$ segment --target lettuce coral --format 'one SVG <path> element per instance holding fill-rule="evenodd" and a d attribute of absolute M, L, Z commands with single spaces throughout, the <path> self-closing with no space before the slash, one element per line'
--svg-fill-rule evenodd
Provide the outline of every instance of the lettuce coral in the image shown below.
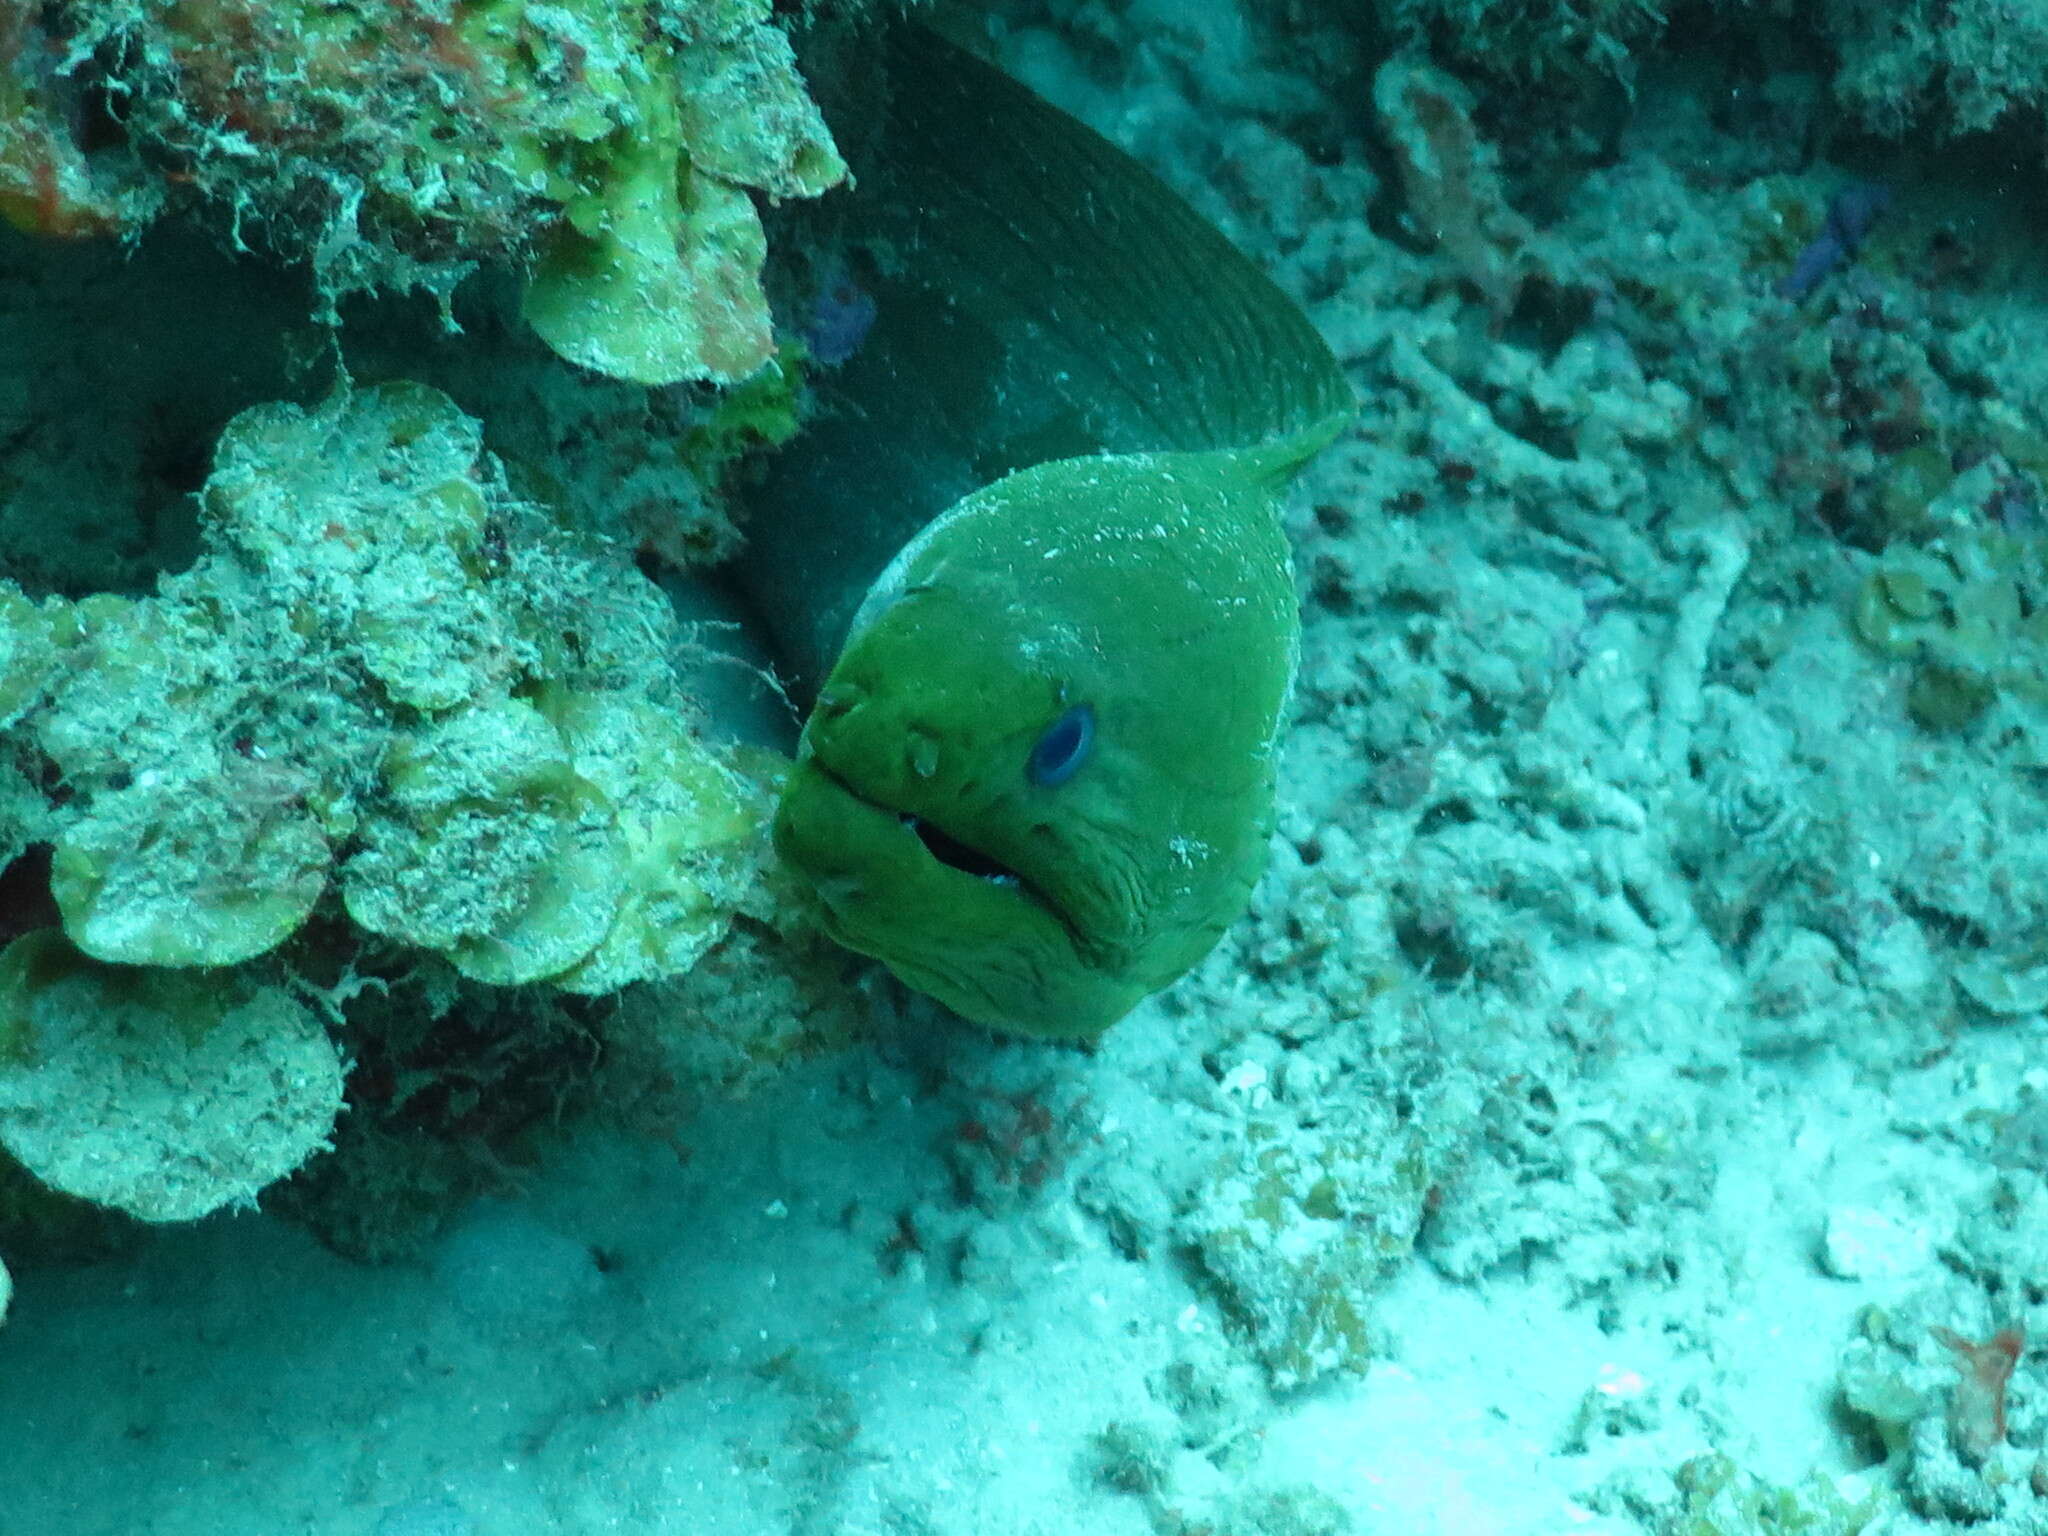
<path fill-rule="evenodd" d="M 342 1068 L 337 1049 L 307 1007 L 281 988 L 246 977 L 170 973 L 103 965 L 79 955 L 53 930 L 36 930 L 0 950 L 0 1144 L 48 1187 L 154 1222 L 183 1221 L 253 1197 L 263 1186 L 295 1169 L 325 1142 L 341 1104 Z"/>
<path fill-rule="evenodd" d="M 559 734 L 531 705 L 503 696 L 480 701 L 394 740 L 383 771 L 387 802 L 365 822 L 363 844 L 344 872 L 343 893 L 350 916 L 363 928 L 446 954 L 460 971 L 476 980 L 516 986 L 561 972 L 593 950 L 609 929 L 621 904 L 626 873 L 612 806 L 594 787 L 574 773 Z"/>
<path fill-rule="evenodd" d="M 720 938 L 753 884 L 760 834 L 768 815 L 768 789 L 704 750 L 674 714 L 627 695 L 552 689 L 543 692 L 539 706 L 560 731 L 577 775 L 600 792 L 614 809 L 616 866 L 623 872 L 619 909 L 598 944 L 572 966 L 548 978 L 554 986 L 579 994 L 611 993 L 632 982 L 682 975 Z"/>
<path fill-rule="evenodd" d="M 757 911 L 768 807 L 762 773 L 707 745 L 676 665 L 684 640 L 666 596 L 610 546 L 566 531 L 547 509 L 513 496 L 477 422 L 432 388 L 397 382 L 338 391 L 314 406 L 259 405 L 228 423 L 201 495 L 203 551 L 148 595 L 43 600 L 0 586 L 0 835 L 10 852 L 47 842 L 57 926 L 33 930 L 0 955 L 0 1146 L 48 1188 L 151 1221 L 183 1220 L 250 1197 L 326 1144 L 341 1097 L 341 1058 L 327 1025 L 346 1026 L 351 1055 L 383 1064 L 367 1091 L 394 1115 L 440 1071 L 471 1085 L 498 1072 L 426 1045 L 444 1015 L 489 1016 L 494 1005 L 462 990 L 546 984 L 574 998 L 682 976 L 724 936 L 737 910 Z M 589 1040 L 571 999 L 541 1000 L 522 1057 Z M 371 1009 L 356 1000 L 410 983 L 408 1004 Z"/>
<path fill-rule="evenodd" d="M 339 393 L 318 407 L 259 406 L 229 424 L 204 493 L 209 552 L 146 599 L 102 597 L 41 609 L 0 593 L 1 699 L 17 698 L 18 728 L 66 788 L 46 809 L 55 846 L 50 884 L 70 942 L 101 962 L 168 967 L 238 965 L 283 944 L 314 911 L 336 872 L 344 909 L 366 931 L 442 954 L 472 980 L 519 985 L 585 966 L 574 987 L 587 993 L 682 971 L 718 936 L 752 870 L 765 813 L 747 782 L 699 741 L 669 662 L 676 623 L 659 591 L 625 564 L 556 530 L 541 510 L 511 498 L 474 422 L 434 390 L 400 383 Z"/>

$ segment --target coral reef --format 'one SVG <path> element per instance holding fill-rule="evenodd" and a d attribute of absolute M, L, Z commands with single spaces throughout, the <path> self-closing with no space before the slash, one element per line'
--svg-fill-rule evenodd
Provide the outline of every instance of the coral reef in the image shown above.
<path fill-rule="evenodd" d="M 1962 1107 L 1969 1121 L 1943 1130 L 1993 1166 L 1970 1170 L 1948 1204 L 1937 1278 L 1862 1309 L 1854 1335 L 1841 1351 L 1835 1378 L 1842 1402 L 1883 1448 L 1896 1483 L 1915 1512 L 1930 1520 L 1960 1522 L 1996 1535 L 2037 1529 L 2048 1516 L 2048 1423 L 2041 1406 L 2030 1333 L 2042 1327 L 2041 1280 L 2048 1275 L 2048 1251 L 2040 1240 L 2048 1210 L 2048 1184 L 2033 1166 L 2042 1121 L 2038 1093 L 2024 1088 L 2019 1102 L 2000 1113 L 1990 1104 Z"/>
<path fill-rule="evenodd" d="M 1655 40 L 1666 21 L 1659 0 L 1551 0 L 1547 3 L 1521 4 L 1503 0 L 1391 0 L 1383 12 L 1397 33 L 1426 40 L 1450 62 L 1471 63 L 1564 87 L 1589 74 L 1622 72 L 1632 67 L 1631 47 Z"/>
<path fill-rule="evenodd" d="M 522 416 L 507 376 L 540 351 L 482 324 L 432 346 L 472 349 L 436 380 L 487 425 L 508 486 L 470 421 L 421 390 L 357 391 L 310 408 L 267 407 L 229 433 L 196 559 L 136 538 L 117 596 L 52 578 L 43 548 L 137 525 L 128 485 L 51 477 L 0 601 L 0 851 L 19 924 L 70 923 L 9 950 L 23 975 L 5 1019 L 27 1018 L 42 1066 L 0 1046 L 0 1241 L 23 1280 L 7 1339 L 31 1360 L 147 1362 L 131 1394 L 75 1394 L 63 1419 L 15 1372 L 10 1423 L 44 1466 L 66 1443 L 128 1445 L 104 1519 L 135 1530 L 156 1524 L 219 1428 L 196 1412 L 212 1383 L 272 1395 L 255 1420 L 326 1414 L 358 1449 L 366 1523 L 486 1520 L 509 1444 L 560 1519 L 630 1523 L 731 1487 L 736 1454 L 768 1493 L 820 1487 L 834 1462 L 846 1485 L 804 1513 L 760 1519 L 1002 1530 L 1032 1487 L 1069 1526 L 1231 1531 L 1541 1527 L 1561 1522 L 1659 1536 L 2037 1535 L 2048 1526 L 2048 808 L 2029 699 L 2047 420 L 2038 227 L 2016 181 L 1958 153 L 1925 176 L 1909 164 L 1809 163 L 1828 128 L 1822 77 L 1725 73 L 1724 43 L 1672 32 L 1669 71 L 1614 63 L 1662 25 L 1644 9 L 1442 2 L 1423 31 L 1376 38 L 1448 112 L 1438 142 L 1467 158 L 1424 180 L 1371 108 L 1382 53 L 1333 73 L 1329 29 L 1365 47 L 1359 7 L 1045 0 L 1061 23 L 1009 35 L 1314 305 L 1363 390 L 1366 428 L 1309 485 L 1291 527 L 1309 611 L 1273 861 L 1245 920 L 1129 1033 L 1090 1055 L 990 1043 L 792 928 L 773 883 L 749 875 L 756 766 L 701 749 L 698 722 L 665 665 L 674 623 L 625 561 L 688 470 L 786 428 L 795 396 L 772 365 L 699 410 L 690 393 L 576 380 L 574 404 Z M 216 1192 L 238 1200 L 323 1137 L 334 1145 L 261 1198 L 336 1248 L 387 1260 L 467 1195 L 532 1185 L 529 1226 L 488 1210 L 389 1287 L 353 1274 L 293 1349 L 235 1326 L 283 1270 L 242 1260 L 298 1234 L 235 1228 L 140 1242 L 98 1311 L 53 1308 L 32 1273 L 74 1212 L 18 1168 L 77 1181 L 52 1143 L 142 1132 L 125 1189 L 93 1197 L 140 1202 L 211 1150 L 128 1095 L 263 1122 L 271 1167 L 228 1169 Z M 180 196 L 161 176 L 130 186 L 106 128 L 90 127 L 95 73 L 39 43 L 4 88 L 34 100 L 55 159 L 6 183 L 16 219 Z M 1517 80 L 1633 74 L 1640 110 L 1547 184 L 1494 64 Z M 68 417 L 34 453 L 79 464 L 140 414 L 100 414 L 74 358 L 0 381 L 0 417 Z M 692 1112 L 882 1015 L 880 1048 L 849 1053 L 752 1115 Z M 1874 9 L 1693 8 L 1772 53 Z M 451 1290 L 451 1329 L 491 1322 L 519 1342 L 455 1368 L 421 1335 L 417 1277 Z M 214 1508 L 276 1523 L 275 1462 L 205 1462 Z M 211 442 L 229 413 L 288 394 L 282 378 L 193 409 L 168 440 Z M 1930 127 L 1959 123 L 1970 64 L 1892 103 Z M 1833 209 L 1860 177 L 1883 176 L 1886 217 L 1848 243 Z M 252 953 L 232 966 L 122 968 L 77 952 Z M 423 302 L 365 377 L 421 376 Z M 26 1453 L 6 1489 L 23 1520 L 61 1527 Z M 262 1070 L 269 1026 L 310 1066 L 304 1101 Z M 623 1157 L 567 1115 L 597 1098 L 634 1132 Z M 567 403 L 569 370 L 541 357 L 517 387 Z M 347 1113 L 321 1131 L 328 1056 L 347 1061 Z M 164 334 L 84 321 L 133 338 L 137 367 L 178 349 Z M 1994 7 L 1956 0 L 1956 46 L 1980 40 Z M 1892 10 L 1901 51 L 1936 18 L 1915 4 Z M 135 1327 L 82 1357 L 80 1317 Z M 700 553 L 730 540 L 713 519 L 664 548 Z M 2003 167 L 2033 164 L 2033 124 L 2002 139 Z M 244 998 L 251 1060 L 218 1059 Z M 161 1009 L 200 1007 L 209 1027 L 174 1039 Z M 364 1413 L 365 1383 L 389 1382 L 407 1409 Z M 2023 102 L 2039 81 L 2009 75 L 1982 102 Z M 309 1512 L 332 1502 L 323 1467 L 294 1494 Z"/>
<path fill-rule="evenodd" d="M 52 887 L 70 940 L 98 960 L 137 965 L 230 965 L 273 949 L 310 915 L 337 860 L 345 906 L 364 929 L 447 954 L 462 971 L 503 985 L 557 976 L 591 957 L 625 918 L 604 959 L 579 985 L 593 991 L 683 969 L 718 931 L 707 912 L 738 889 L 729 864 L 759 819 L 758 796 L 676 722 L 689 718 L 659 640 L 674 623 L 659 592 L 638 576 L 547 527 L 542 511 L 509 498 L 471 420 L 422 386 L 390 385 L 336 395 L 318 409 L 256 408 L 229 426 L 203 499 L 215 548 L 148 599 L 90 598 L 63 610 L 74 630 L 59 660 L 43 637 L 46 612 L 15 603 L 23 690 L 40 682 L 48 700 L 15 725 L 67 788 L 53 821 Z M 660 778 L 631 771 L 635 753 L 666 768 Z"/>
<path fill-rule="evenodd" d="M 1565 173 L 1537 115 L 1592 138 L 1603 122 L 1559 108 L 1555 76 L 1612 65 L 1558 51 L 1538 71 L 1494 6 L 1427 6 L 1437 23 L 1342 78 L 1353 101 L 1373 82 L 1377 243 L 1360 257 L 1315 217 L 1358 170 L 1329 149 L 1343 140 L 1271 91 L 1261 118 L 1327 159 L 1248 149 L 1247 113 L 1208 131 L 1185 97 L 1223 109 L 1222 68 L 1160 24 L 1128 62 L 1084 29 L 1104 7 L 1041 4 L 1082 38 L 1066 68 L 1099 89 L 1103 124 L 1209 176 L 1208 199 L 1300 289 L 1364 386 L 1363 440 L 1336 446 L 1293 529 L 1311 607 L 1275 860 L 1247 919 L 1175 998 L 1222 1094 L 1285 1107 L 1275 1161 L 1330 1140 L 1329 1119 L 1432 1074 L 1396 1021 L 1484 1084 L 1483 1112 L 1462 1122 L 1440 1102 L 1417 1124 L 1461 1141 L 1415 1232 L 1415 1255 L 1461 1286 L 1522 1273 L 1594 1310 L 1619 1357 L 1636 1311 L 1723 1338 L 1711 1310 L 1659 1302 L 1737 1255 L 1779 1273 L 1713 1212 L 1787 1209 L 1729 1185 L 1753 1154 L 1724 1146 L 1702 1104 L 1747 1119 L 1780 1092 L 1817 1120 L 1860 1100 L 1833 1072 L 1878 1074 L 1872 1114 L 1906 1139 L 1978 1146 L 2011 1114 L 1999 1185 L 1926 1173 L 1825 1224 L 1828 1287 L 1815 1319 L 1848 1315 L 1847 1287 L 1967 1263 L 1973 1278 L 1913 1305 L 1845 1395 L 1894 1462 L 1842 1483 L 1704 1457 L 1624 1512 L 1655 1532 L 1859 1531 L 1912 1520 L 2040 1528 L 2039 1343 L 2010 1372 L 2003 1442 L 1971 1466 L 1998 1434 L 1983 1373 L 2011 1360 L 2011 1327 L 2039 1339 L 2040 1117 L 1998 1099 L 2039 1090 L 2040 1010 L 2047 996 L 2035 687 L 2043 467 L 2035 118 L 2017 113 L 1984 160 L 1902 145 L 1814 166 L 1833 121 L 1776 23 L 1733 28 L 1762 58 L 1724 67 L 1712 40 L 1677 39 L 1638 110 L 1619 110 L 1591 173 Z M 1575 1455 L 1684 1432 L 1745 1458 L 1758 1418 L 1726 1397 L 1697 1420 L 1666 1390 L 1652 1412 L 1613 1411 Z M 1241 1340 L 1261 1364 L 1314 1253 L 1315 1224 L 1295 1213 L 1243 1284 L 1276 1323 Z M 1896 105 L 1939 139 L 1965 70 Z M 1106 1458 L 1114 1475 L 1156 1484 L 1163 1461 L 1128 1436 Z M 1651 1061 L 1733 1085 L 1731 1101 L 1642 1075 Z M 1110 1208 L 1139 1241 L 1169 1225 L 1131 1194 Z M 1906 1111 L 1892 1089 L 1952 1051 L 1922 1107 Z M 1688 1340 L 1669 1377 L 1721 1383 Z M 1809 20 L 1877 32 L 1877 13 L 1840 7 Z M 1788 1318 L 1775 1277 L 1752 1293 L 1759 1317 Z M 1541 5 L 1516 13 L 1536 27 L 1597 8 Z M 1945 662 L 1957 708 L 1916 680 Z M 1627 18 L 1643 45 L 1663 26 L 1646 8 Z M 1054 79 L 1043 33 L 1017 47 Z M 1187 1211 L 1210 1200 L 1200 1182 L 1175 1188 Z M 1243 1321 L 1237 1290 L 1216 1284 L 1227 1317 Z M 1949 1201 L 1978 1208 L 1952 1237 Z M 1774 1143 L 1759 1179 L 1792 1166 Z"/>
<path fill-rule="evenodd" d="M 2039 156 L 2048 150 L 2038 121 L 2048 90 L 2033 62 L 2048 52 L 2048 24 L 2034 8 L 2001 0 L 1915 0 L 1903 5 L 1875 5 L 1866 0 L 1827 0 L 1793 14 L 1767 5 L 1724 4 L 1730 35 L 1742 37 L 1747 56 L 1734 66 L 1744 74 L 1779 76 L 1759 85 L 1756 122 L 1783 124 L 1799 112 L 1797 101 L 1818 83 L 1845 122 L 1892 138 L 1920 129 L 1944 139 L 2017 124 Z M 1657 0 L 1542 0 L 1534 5 L 1495 0 L 1390 0 L 1371 14 L 1405 44 L 1425 46 L 1443 65 L 1493 81 L 1496 107 L 1540 99 L 1598 104 L 1604 108 L 1576 122 L 1559 113 L 1561 142 L 1584 151 L 1622 89 L 1634 86 L 1659 57 L 1699 44 L 1699 17 Z"/>
<path fill-rule="evenodd" d="M 2048 20 L 2037 8 L 1994 0 L 1910 0 L 1901 6 L 1872 6 L 1865 0 L 1831 0 L 1822 10 L 1825 32 L 1839 50 L 1840 63 L 1833 80 L 1835 96 L 1861 120 L 1881 133 L 1895 134 L 1922 123 L 1946 135 L 1985 131 L 2006 120 L 2039 114 L 2048 101 L 2048 86 L 2034 62 L 2048 55 Z"/>
<path fill-rule="evenodd" d="M 252 1194 L 322 1142 L 338 1101 L 339 1070 L 321 1024 L 280 984 L 311 974 L 337 1022 L 380 942 L 443 957 L 462 978 L 502 987 L 546 980 L 566 993 L 595 994 L 683 974 L 720 936 L 752 884 L 765 833 L 766 789 L 702 743 L 674 669 L 676 621 L 656 587 L 509 493 L 474 420 L 422 385 L 341 390 L 315 408 L 257 407 L 230 424 L 203 494 L 207 551 L 149 597 L 30 602 L 16 590 L 0 594 L 5 746 L 19 779 L 6 831 L 14 846 L 50 841 L 49 890 L 63 927 L 17 939 L 5 1146 L 50 1185 L 153 1219 L 180 1219 Z M 304 1133 L 249 1171 L 203 1142 L 156 1147 L 148 1137 L 185 1135 L 203 1116 L 151 1113 L 236 1070 L 298 1084 L 306 1107 L 287 1118 Z M 146 1171 L 126 1171 L 62 1127 L 53 1105 L 125 1134 Z M 223 1170 L 217 1186 L 158 1191 L 148 1171 L 180 1158 Z M 122 1098 L 153 1075 L 165 1084 L 154 1097 Z M 324 1051 L 328 1083 L 302 1055 Z"/>
<path fill-rule="evenodd" d="M 525 313 L 560 355 L 609 375 L 645 383 L 744 378 L 774 350 L 760 275 L 767 247 L 752 196 L 811 197 L 842 180 L 846 171 L 765 0 L 636 0 L 630 4 L 532 5 L 516 0 L 418 6 L 399 0 L 277 5 L 260 0 L 105 0 L 14 11 L 0 31 L 0 217 L 43 236 L 135 235 L 166 207 L 197 202 L 214 212 L 238 247 L 247 238 L 312 265 L 326 299 L 357 289 L 425 287 L 444 296 L 478 263 L 532 264 Z"/>
<path fill-rule="evenodd" d="M 54 237 L 71 238 L 132 233 L 153 219 L 166 201 L 167 187 L 132 157 L 97 154 L 87 129 L 89 88 L 79 75 L 80 60 L 70 55 L 66 30 L 51 26 L 53 12 L 18 4 L 0 15 L 0 218 L 15 227 Z"/>

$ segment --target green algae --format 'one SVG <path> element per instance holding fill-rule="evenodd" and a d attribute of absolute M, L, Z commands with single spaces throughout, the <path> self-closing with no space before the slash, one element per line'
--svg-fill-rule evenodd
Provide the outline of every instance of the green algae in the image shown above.
<path fill-rule="evenodd" d="M 1334 1373 L 1362 1374 L 1375 1353 L 1374 1296 L 1409 1257 L 1433 1175 L 1423 1133 L 1370 1118 L 1357 1125 L 1291 1128 L 1276 1122 L 1252 1122 L 1238 1154 L 1218 1169 L 1201 1206 L 1183 1226 L 1201 1265 L 1246 1333 L 1277 1390 L 1301 1388 Z"/>
<path fill-rule="evenodd" d="M 1712 1454 L 1693 1458 L 1675 1474 L 1682 1502 L 1666 1514 L 1656 1527 L 1658 1536 L 1858 1536 L 1885 1511 L 1885 1499 L 1874 1491 L 1852 1500 L 1827 1476 L 1816 1472 L 1794 1487 L 1771 1484 L 1743 1470 L 1726 1456 Z"/>
<path fill-rule="evenodd" d="M 1914 720 L 1930 730 L 1960 730 L 1980 719 L 1996 701 L 2005 700 L 2037 731 L 2048 707 L 2048 613 L 2040 601 L 2048 595 L 2048 569 L 2041 540 L 1983 527 L 1954 530 L 1924 545 L 1896 544 L 1859 588 L 1851 617 L 1856 634 L 1870 649 L 1915 665 L 1905 703 Z"/>

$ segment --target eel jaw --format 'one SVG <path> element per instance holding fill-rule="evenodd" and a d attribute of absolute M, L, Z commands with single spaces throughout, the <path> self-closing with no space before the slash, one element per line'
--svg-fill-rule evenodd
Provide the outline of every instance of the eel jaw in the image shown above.
<path fill-rule="evenodd" d="M 938 862 L 948 867 L 1004 887 L 1025 887 L 1025 883 L 1016 871 L 956 838 L 932 821 L 908 812 L 898 812 L 899 820 L 914 833 Z"/>
<path fill-rule="evenodd" d="M 947 871 L 1004 892 L 1055 920 L 1079 956 L 1090 951 L 1071 915 L 1036 882 L 972 844 L 958 838 L 934 820 L 867 797 L 814 757 L 808 765 L 850 801 L 892 817 L 914 836 L 932 863 Z"/>
<path fill-rule="evenodd" d="M 788 779 L 776 814 L 774 836 L 780 857 L 817 895 L 828 931 L 839 943 L 887 963 L 914 986 L 922 985 L 907 972 L 942 966 L 1013 968 L 1011 962 L 1026 954 L 1034 972 L 1049 967 L 1071 974 L 1096 972 L 1068 917 L 1014 871 L 963 843 L 930 821 L 863 797 L 813 758 L 799 762 Z M 1001 1027 L 1041 1033 L 1043 1028 L 1015 1018 L 1015 1007 L 956 996 L 954 988 L 920 987 L 938 993 L 955 1011 Z"/>
<path fill-rule="evenodd" d="M 839 944 L 880 961 L 908 986 L 932 996 L 963 1017 L 996 1030 L 1048 1039 L 1095 1039 L 1153 988 L 1082 941 L 1071 920 L 1020 876 L 923 820 L 858 795 L 812 757 L 800 759 L 789 776 L 775 819 L 774 842 L 784 864 L 815 895 L 821 926 Z"/>

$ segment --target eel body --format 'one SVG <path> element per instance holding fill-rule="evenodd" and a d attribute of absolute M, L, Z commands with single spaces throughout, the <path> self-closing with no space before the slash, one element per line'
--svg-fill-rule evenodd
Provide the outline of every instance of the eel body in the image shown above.
<path fill-rule="evenodd" d="M 1276 741 L 1298 651 L 1297 600 L 1276 502 L 1292 472 L 1343 428 L 1354 404 L 1331 353 L 1291 301 L 1170 190 L 1115 147 L 989 66 L 911 29 L 891 42 L 887 117 L 849 214 L 848 257 L 877 318 L 855 355 L 821 379 L 815 416 L 750 495 L 750 544 L 738 574 L 812 707 L 776 820 L 779 854 L 815 895 L 829 933 L 968 1018 L 1005 1031 L 1090 1038 L 1195 964 L 1245 908 L 1272 827 Z"/>

